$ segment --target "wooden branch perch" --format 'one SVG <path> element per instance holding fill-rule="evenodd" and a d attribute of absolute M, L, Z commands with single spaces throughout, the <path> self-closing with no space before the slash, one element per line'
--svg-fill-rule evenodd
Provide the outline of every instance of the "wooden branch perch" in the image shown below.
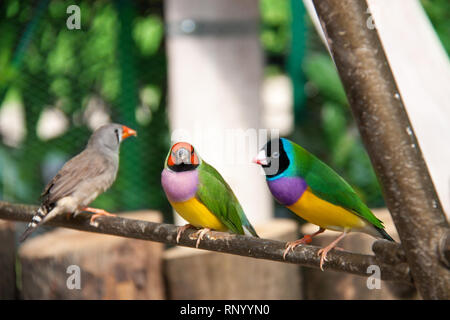
<path fill-rule="evenodd" d="M 189 247 L 195 247 L 196 241 L 193 229 L 188 229 L 182 236 L 178 245 L 176 241 L 177 227 L 170 224 L 156 223 L 119 217 L 99 217 L 97 227 L 90 224 L 90 215 L 83 213 L 74 218 L 67 218 L 63 215 L 49 221 L 47 225 L 70 228 L 78 230 L 120 236 L 137 239 L 160 242 Z M 307 245 L 301 245 L 283 259 L 283 253 L 285 249 L 285 242 L 219 232 L 211 232 L 201 241 L 199 248 L 207 250 L 220 252 L 261 259 L 292 263 L 315 268 L 319 268 L 319 258 L 318 254 L 319 247 Z M 342 251 L 332 251 L 328 254 L 324 269 L 350 273 L 362 276 L 369 276 L 367 270 L 370 265 L 379 265 L 381 272 L 381 279 L 412 284 L 409 268 L 405 261 L 402 261 L 402 255 L 398 244 L 393 244 L 383 240 L 375 242 L 381 257 L 372 255 L 358 254 Z M 12 204 L 0 201 L 0 219 L 29 222 L 38 207 L 22 204 Z M 394 255 L 398 259 L 391 259 Z M 388 257 L 385 262 L 384 256 Z M 386 256 L 385 252 L 390 252 Z"/>

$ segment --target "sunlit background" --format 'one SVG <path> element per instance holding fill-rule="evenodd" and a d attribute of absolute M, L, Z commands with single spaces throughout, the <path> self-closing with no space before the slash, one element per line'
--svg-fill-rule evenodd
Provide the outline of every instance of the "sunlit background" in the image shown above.
<path fill-rule="evenodd" d="M 121 149 L 121 166 L 117 181 L 110 190 L 99 197 L 93 205 L 113 212 L 153 207 L 164 212 L 167 221 L 171 221 L 170 209 L 160 186 L 160 174 L 170 141 L 167 113 L 167 74 L 163 1 L 78 1 L 81 11 L 81 30 L 68 30 L 64 23 L 67 17 L 66 9 L 74 1 L 33 1 L 3 0 L 0 7 L 0 199 L 13 202 L 37 204 L 40 192 L 65 161 L 83 149 L 92 130 L 104 123 L 112 121 L 125 124 L 139 132 L 139 139 L 125 142 Z M 332 61 L 300 1 L 278 0 L 260 0 L 261 19 L 260 38 L 265 58 L 264 81 L 261 93 L 264 113 L 262 117 L 266 127 L 279 127 L 282 134 L 288 136 L 314 153 L 343 175 L 371 207 L 384 206 L 379 186 L 351 115 L 345 94 Z M 450 2 L 446 0 L 422 0 L 423 5 L 446 50 L 450 51 Z"/>

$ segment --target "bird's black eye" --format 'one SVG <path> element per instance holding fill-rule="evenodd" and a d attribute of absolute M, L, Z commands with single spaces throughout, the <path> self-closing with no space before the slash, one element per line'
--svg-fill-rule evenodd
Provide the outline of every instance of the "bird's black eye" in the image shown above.
<path fill-rule="evenodd" d="M 194 149 L 192 147 L 191 154 L 192 156 L 194 153 Z"/>
<path fill-rule="evenodd" d="M 119 130 L 117 129 L 114 130 L 117 140 L 117 142 L 120 143 Z"/>

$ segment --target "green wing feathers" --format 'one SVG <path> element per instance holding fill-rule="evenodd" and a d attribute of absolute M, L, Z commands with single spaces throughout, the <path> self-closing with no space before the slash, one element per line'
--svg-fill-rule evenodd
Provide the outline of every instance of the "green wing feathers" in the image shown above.
<path fill-rule="evenodd" d="M 295 144 L 295 155 L 301 165 L 299 174 L 304 178 L 314 194 L 324 200 L 352 211 L 359 216 L 363 218 L 379 229 L 384 229 L 382 221 L 378 219 L 364 203 L 349 184 L 332 169 L 320 160 L 306 150 Z"/>
<path fill-rule="evenodd" d="M 203 160 L 199 168 L 199 186 L 197 192 L 197 197 L 212 213 L 216 215 L 223 224 L 232 232 L 240 234 L 245 234 L 244 228 L 247 229 L 250 234 L 258 238 L 258 236 L 253 227 L 248 220 L 239 202 L 230 187 L 218 172 L 211 166 L 204 161 Z"/>

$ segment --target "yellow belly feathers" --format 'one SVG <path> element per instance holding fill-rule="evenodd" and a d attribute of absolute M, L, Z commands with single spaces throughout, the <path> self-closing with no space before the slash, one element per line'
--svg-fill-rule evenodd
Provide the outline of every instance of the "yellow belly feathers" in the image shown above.
<path fill-rule="evenodd" d="M 319 198 L 313 194 L 308 187 L 297 202 L 290 206 L 287 207 L 296 214 L 307 221 L 326 229 L 337 231 L 341 231 L 355 229 L 364 229 L 368 224 L 367 222 L 353 213 L 339 206 L 337 206 Z"/>
<path fill-rule="evenodd" d="M 208 208 L 197 199 L 194 197 L 189 200 L 182 202 L 170 202 L 173 208 L 187 221 L 192 225 L 198 228 L 208 228 L 219 231 L 227 231 L 228 229 Z"/>

